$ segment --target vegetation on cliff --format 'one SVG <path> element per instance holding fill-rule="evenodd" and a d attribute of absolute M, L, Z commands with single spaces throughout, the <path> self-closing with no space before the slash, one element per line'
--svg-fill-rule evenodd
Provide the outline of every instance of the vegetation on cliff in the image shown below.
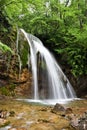
<path fill-rule="evenodd" d="M 0 0 L 0 41 L 5 44 L 9 47 L 16 53 L 16 44 L 17 32 L 17 28 L 22 28 L 26 31 L 35 35 L 41 39 L 43 41 L 44 45 L 48 47 L 56 56 L 62 66 L 68 66 L 69 71 L 78 81 L 81 76 L 84 78 L 87 74 L 87 34 L 87 5 L 87 0 L 63 0 L 65 1 L 57 0 L 33 0 L 35 1 L 29 0 L 4 0 Z M 23 65 L 25 66 L 26 60 L 25 55 L 21 56 L 24 60 Z M 25 52 L 27 52 L 26 47 L 24 51 Z M 8 60 L 8 56 L 7 54 L 7 58 Z M 79 83 L 78 84 L 80 87 Z"/>
<path fill-rule="evenodd" d="M 0 40 L 8 45 L 9 45 L 14 48 L 15 40 L 16 28 L 18 25 L 18 28 L 23 28 L 28 32 L 33 34 L 40 38 L 48 48 L 49 48 L 53 51 L 59 56 L 60 56 L 63 62 L 67 62 L 67 63 L 70 67 L 71 71 L 74 76 L 84 75 L 87 74 L 87 63 L 86 65 L 87 57 L 87 30 L 87 1 L 81 0 L 82 1 L 72 0 L 65 0 L 65 2 L 60 2 L 60 0 L 48 0 L 50 1 L 45 0 L 41 1 L 42 0 L 36 0 L 34 1 L 30 0 L 24 1 L 26 0 L 1 0 L 0 3 L 0 17 L 1 21 L 0 26 Z"/>

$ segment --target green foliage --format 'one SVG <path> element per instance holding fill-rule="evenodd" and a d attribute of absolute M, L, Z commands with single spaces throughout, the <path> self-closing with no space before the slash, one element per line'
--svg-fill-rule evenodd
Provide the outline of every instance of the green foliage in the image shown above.
<path fill-rule="evenodd" d="M 21 55 L 22 65 L 25 66 L 26 66 L 28 59 L 28 53 L 27 48 L 23 48 L 22 51 Z"/>
<path fill-rule="evenodd" d="M 68 59 L 67 57 L 68 63 L 72 66 L 72 70 L 71 70 L 74 76 L 78 76 L 83 74 L 87 74 L 87 70 L 86 67 L 87 69 L 86 62 L 86 52 L 87 50 L 86 50 L 82 47 L 83 48 L 77 47 L 78 48 L 74 47 L 72 48 L 66 48 L 67 53 L 68 55 Z"/>
<path fill-rule="evenodd" d="M 39 37 L 43 41 L 46 46 L 50 48 L 58 54 L 60 54 L 63 60 L 67 62 L 68 65 L 70 65 L 71 71 L 75 76 L 84 75 L 82 74 L 87 74 L 87 67 L 86 63 L 87 59 L 87 13 L 87 1 L 81 0 L 72 0 L 70 1 L 66 0 L 62 3 L 58 0 L 48 0 L 50 1 L 44 0 L 33 0 L 35 1 L 29 0 L 5 0 L 1 0 L 0 3 L 1 11 L 3 16 L 3 21 L 7 20 L 10 25 L 16 26 L 23 28 L 28 32 L 33 34 Z M 27 52 L 30 50 L 26 48 L 25 46 L 23 50 L 22 47 L 19 53 L 21 53 L 21 57 L 23 62 L 22 64 L 25 66 L 25 62 L 27 61 Z M 8 32 L 8 26 L 4 24 L 4 28 L 2 23 L 6 23 L 2 22 L 1 27 L 4 32 Z M 22 54 L 21 52 L 22 50 L 23 52 Z"/>
<path fill-rule="evenodd" d="M 10 47 L 9 47 L 1 42 L 0 43 L 0 49 L 3 53 L 7 52 L 11 52 L 13 55 L 13 52 Z"/>

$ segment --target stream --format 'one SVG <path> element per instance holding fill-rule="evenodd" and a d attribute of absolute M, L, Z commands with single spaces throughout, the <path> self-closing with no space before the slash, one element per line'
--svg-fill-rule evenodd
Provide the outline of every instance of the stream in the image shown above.
<path fill-rule="evenodd" d="M 4 99 L 0 100 L 0 130 L 76 130 L 74 129 L 83 130 L 87 130 L 87 100 L 78 100 L 70 101 L 66 103 L 63 104 L 63 103 L 60 104 L 58 103 L 54 105 L 47 105 L 43 104 L 40 102 L 35 102 L 35 103 L 31 101 L 32 102 L 27 101 L 27 99 L 22 100 L 18 100 L 6 98 L 7 99 Z M 79 125 L 79 120 L 81 123 Z M 85 123 L 86 124 L 82 124 L 82 121 L 83 123 Z"/>

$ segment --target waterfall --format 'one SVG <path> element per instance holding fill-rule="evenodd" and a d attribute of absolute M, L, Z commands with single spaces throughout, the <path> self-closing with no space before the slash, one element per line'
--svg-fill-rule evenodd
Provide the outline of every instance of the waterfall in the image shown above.
<path fill-rule="evenodd" d="M 33 99 L 37 100 L 42 99 L 52 99 L 56 100 L 76 98 L 76 95 L 74 90 L 69 81 L 65 75 L 56 61 L 54 57 L 49 51 L 48 49 L 44 47 L 43 43 L 36 37 L 31 34 L 26 33 L 23 29 L 20 29 L 18 33 L 19 37 L 20 37 L 21 32 L 22 34 L 27 41 L 29 48 L 28 60 L 27 62 L 29 67 L 31 63 L 31 65 L 33 80 Z M 19 43 L 17 41 L 17 49 L 19 53 L 19 46 L 18 48 Z M 20 60 L 22 59 L 20 58 L 19 58 Z"/>

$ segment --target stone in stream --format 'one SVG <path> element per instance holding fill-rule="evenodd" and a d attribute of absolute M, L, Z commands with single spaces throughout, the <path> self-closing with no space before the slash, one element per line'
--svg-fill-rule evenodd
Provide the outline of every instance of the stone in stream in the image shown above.
<path fill-rule="evenodd" d="M 65 110 L 65 114 L 72 114 L 73 112 L 71 108 L 66 108 Z"/>
<path fill-rule="evenodd" d="M 72 114 L 71 121 L 70 122 L 71 126 L 75 127 L 74 128 L 78 127 L 78 119 L 76 115 Z"/>
<path fill-rule="evenodd" d="M 10 115 L 10 113 L 6 110 L 0 110 L 0 118 L 4 118 L 4 119 Z"/>
<path fill-rule="evenodd" d="M 71 123 L 70 121 L 71 127 L 72 125 L 75 129 L 82 130 L 87 130 L 87 112 L 83 112 L 85 113 L 79 118 L 75 115 L 73 114 L 71 118 Z"/>
<path fill-rule="evenodd" d="M 4 119 L 0 118 L 0 126 L 4 125 L 7 121 L 5 120 L 7 119 Z"/>
<path fill-rule="evenodd" d="M 72 113 L 72 109 L 67 107 L 64 107 L 63 105 L 56 103 L 56 104 L 52 110 L 51 111 L 51 112 L 56 113 L 60 111 L 63 112 L 65 112 L 65 114 L 71 114 Z"/>
<path fill-rule="evenodd" d="M 59 111 L 65 111 L 65 109 L 63 105 L 56 103 L 56 104 L 51 111 L 51 112 L 55 113 Z"/>
<path fill-rule="evenodd" d="M 87 130 L 87 111 L 85 112 L 84 112 L 82 116 L 79 120 L 79 122 L 78 126 L 79 130 Z"/>

